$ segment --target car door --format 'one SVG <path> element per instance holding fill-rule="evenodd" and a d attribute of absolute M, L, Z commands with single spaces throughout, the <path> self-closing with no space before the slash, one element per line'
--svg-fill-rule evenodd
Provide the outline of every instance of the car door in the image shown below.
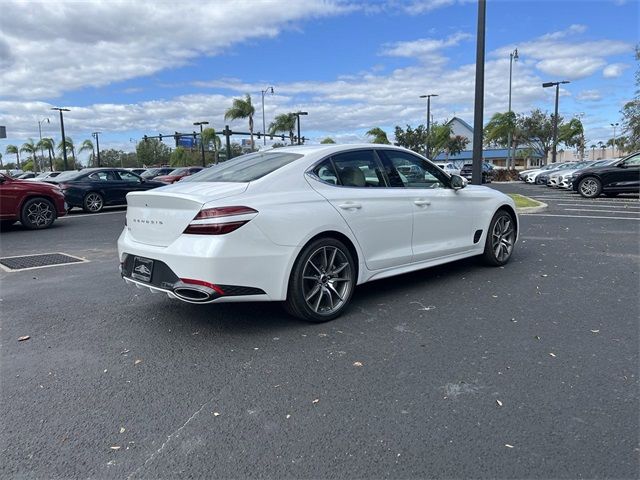
<path fill-rule="evenodd" d="M 148 186 L 143 182 L 141 177 L 132 172 L 124 170 L 119 170 L 115 172 L 118 177 L 118 194 L 117 201 L 122 204 L 126 203 L 126 196 L 129 192 L 138 191 L 143 191 L 148 189 Z"/>
<path fill-rule="evenodd" d="M 638 191 L 640 188 L 640 153 L 622 160 L 614 166 L 608 167 L 606 172 L 603 176 L 603 187 L 608 190 L 615 191 Z"/>
<path fill-rule="evenodd" d="M 450 177 L 430 163 L 411 153 L 397 150 L 381 149 L 379 153 L 392 187 L 402 193 L 413 212 L 413 230 L 412 241 L 413 261 L 417 262 L 436 259 L 464 252 L 474 248 L 474 234 L 477 229 L 477 220 L 475 212 L 478 207 L 475 203 L 477 199 L 470 189 L 453 190 L 450 186 Z M 420 177 L 406 178 L 398 174 L 398 168 L 410 163 L 420 170 Z"/>
<path fill-rule="evenodd" d="M 364 262 L 371 271 L 410 263 L 412 258 L 411 242 L 413 223 L 411 204 L 395 189 L 387 188 L 387 182 L 382 171 L 382 167 L 373 149 L 359 149 L 334 155 L 317 165 L 311 172 L 315 179 L 310 181 L 311 186 L 321 195 L 326 198 L 346 222 L 353 233 L 364 255 Z"/>
<path fill-rule="evenodd" d="M 119 204 L 119 194 L 120 181 L 113 170 L 100 170 L 92 173 L 82 180 L 84 191 L 95 191 L 101 194 L 106 205 Z"/>
<path fill-rule="evenodd" d="M 9 178 L 2 174 L 0 174 L 0 219 L 14 218 L 19 215 L 18 208 L 21 200 L 24 194 L 20 189 L 19 182 L 15 182 Z"/>

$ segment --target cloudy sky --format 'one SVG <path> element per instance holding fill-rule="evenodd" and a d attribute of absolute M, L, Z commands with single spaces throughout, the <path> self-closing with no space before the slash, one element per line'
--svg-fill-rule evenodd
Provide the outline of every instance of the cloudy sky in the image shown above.
<path fill-rule="evenodd" d="M 192 130 L 194 121 L 207 121 L 218 130 L 224 129 L 224 113 L 234 98 L 250 93 L 256 108 L 256 130 L 262 130 L 261 91 L 273 85 L 275 94 L 265 96 L 266 124 L 277 114 L 301 109 L 310 112 L 302 121 L 303 134 L 317 141 L 328 135 L 341 142 L 363 141 L 367 130 L 377 125 L 391 133 L 394 126 L 426 122 L 426 108 L 420 94 L 435 93 L 431 111 L 437 122 L 458 116 L 472 124 L 473 114 L 477 1 L 471 0 L 290 0 L 144 1 L 140 0 L 28 1 L 0 0 L 0 125 L 6 125 L 8 138 L 0 140 L 0 153 L 10 144 L 22 145 L 29 137 L 38 139 L 38 121 L 45 120 L 42 134 L 60 140 L 60 123 L 54 105 L 71 109 L 65 116 L 65 131 L 78 145 L 94 131 L 102 131 L 100 147 L 133 150 L 141 136 Z M 612 137 L 611 123 L 620 120 L 619 109 L 634 93 L 634 47 L 638 41 L 639 3 L 634 0 L 488 1 L 487 10 L 485 102 L 485 121 L 495 112 L 508 109 L 509 53 L 516 47 L 520 57 L 513 70 L 513 110 L 525 113 L 536 107 L 553 110 L 553 91 L 541 87 L 542 81 L 571 80 L 561 91 L 561 113 L 566 116 L 583 115 L 588 144 Z M 232 129 L 247 130 L 245 122 L 231 123 Z"/>

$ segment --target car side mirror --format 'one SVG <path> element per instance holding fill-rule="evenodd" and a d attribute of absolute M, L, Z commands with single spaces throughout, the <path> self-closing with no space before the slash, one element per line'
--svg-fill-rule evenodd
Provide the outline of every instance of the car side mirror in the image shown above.
<path fill-rule="evenodd" d="M 454 190 L 458 190 L 464 188 L 468 183 L 468 181 L 464 178 L 458 175 L 452 175 L 451 178 L 451 186 Z"/>
<path fill-rule="evenodd" d="M 618 166 L 616 167 L 621 168 L 627 168 L 627 166 L 623 163 L 621 163 L 616 165 Z"/>

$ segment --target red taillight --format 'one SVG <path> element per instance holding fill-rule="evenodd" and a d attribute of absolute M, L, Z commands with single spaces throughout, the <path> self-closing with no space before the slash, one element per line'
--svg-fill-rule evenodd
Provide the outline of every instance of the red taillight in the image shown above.
<path fill-rule="evenodd" d="M 180 279 L 183 283 L 188 284 L 197 285 L 206 287 L 211 289 L 221 295 L 224 295 L 224 291 L 221 288 L 214 284 L 205 281 L 193 279 L 182 278 Z"/>
<path fill-rule="evenodd" d="M 185 230 L 184 233 L 189 234 L 220 235 L 232 232 L 250 221 L 258 212 L 254 209 L 244 206 L 231 206 L 225 207 L 208 208 L 201 210 Z M 246 218 L 236 221 L 226 221 L 228 217 L 241 216 L 247 216 L 251 214 L 251 218 Z"/>

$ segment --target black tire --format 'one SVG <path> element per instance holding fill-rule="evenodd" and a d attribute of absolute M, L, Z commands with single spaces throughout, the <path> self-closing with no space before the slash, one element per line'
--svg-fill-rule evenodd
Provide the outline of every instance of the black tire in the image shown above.
<path fill-rule="evenodd" d="M 517 232 L 515 222 L 512 216 L 506 210 L 499 210 L 494 216 L 490 223 L 485 243 L 485 248 L 482 258 L 485 263 L 492 266 L 501 266 L 506 264 L 510 259 L 514 249 Z"/>
<path fill-rule="evenodd" d="M 98 213 L 103 210 L 104 204 L 104 200 L 101 194 L 94 192 L 90 192 L 84 197 L 83 204 L 83 210 L 88 213 Z"/>
<path fill-rule="evenodd" d="M 341 315 L 348 305 L 357 282 L 357 269 L 353 258 L 348 248 L 340 241 L 333 238 L 320 238 L 307 245 L 302 251 L 295 262 L 290 276 L 285 309 L 292 315 L 310 322 L 325 322 L 336 318 Z"/>
<path fill-rule="evenodd" d="M 611 198 L 616 197 L 619 195 L 619 192 L 605 192 L 604 195 Z"/>
<path fill-rule="evenodd" d="M 587 198 L 595 198 L 599 196 L 602 192 L 602 184 L 600 180 L 596 177 L 588 176 L 582 179 L 581 179 L 578 185 L 578 191 L 582 197 Z"/>
<path fill-rule="evenodd" d="M 28 229 L 42 229 L 50 227 L 56 219 L 56 212 L 54 204 L 48 199 L 41 197 L 36 197 L 26 201 L 22 207 L 20 220 L 23 226 Z"/>

